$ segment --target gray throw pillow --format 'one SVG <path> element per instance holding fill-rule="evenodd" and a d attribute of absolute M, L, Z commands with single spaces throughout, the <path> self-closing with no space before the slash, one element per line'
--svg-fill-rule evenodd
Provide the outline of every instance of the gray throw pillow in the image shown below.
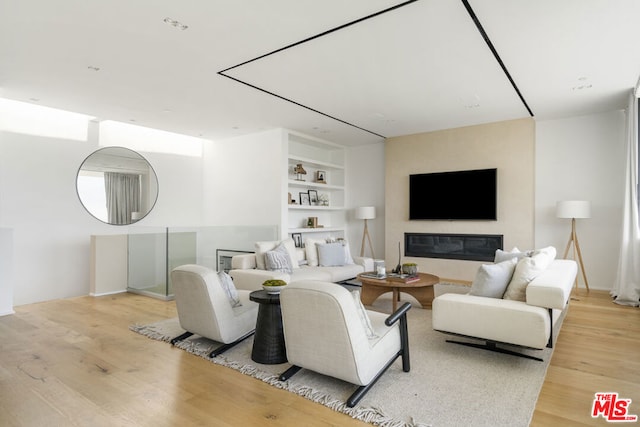
<path fill-rule="evenodd" d="M 282 272 L 290 274 L 293 272 L 293 267 L 292 263 L 291 258 L 287 249 L 283 242 L 276 247 L 276 248 L 271 251 L 268 251 L 264 254 L 265 258 L 265 265 L 267 270 L 274 271 Z"/>
<path fill-rule="evenodd" d="M 223 288 L 232 307 L 237 307 L 242 306 L 236 289 L 232 279 L 228 274 L 223 271 L 218 273 L 218 278 L 222 288 Z"/>
<path fill-rule="evenodd" d="M 341 266 L 345 265 L 346 259 L 345 251 L 345 247 L 340 243 L 327 243 L 323 244 L 317 244 L 319 263 L 320 266 Z"/>
<path fill-rule="evenodd" d="M 511 280 L 518 260 L 514 258 L 495 264 L 483 264 L 478 270 L 471 287 L 470 295 L 480 296 L 494 298 L 502 298 Z"/>

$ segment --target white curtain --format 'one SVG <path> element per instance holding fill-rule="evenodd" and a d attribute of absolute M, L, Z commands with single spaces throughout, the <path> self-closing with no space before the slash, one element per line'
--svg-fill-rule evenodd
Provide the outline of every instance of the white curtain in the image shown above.
<path fill-rule="evenodd" d="M 113 172 L 105 172 L 104 176 L 106 195 L 106 200 L 108 215 L 108 223 L 118 225 L 127 225 L 132 223 L 132 212 L 138 212 L 140 209 L 140 179 L 139 175 Z"/>
<path fill-rule="evenodd" d="M 611 293 L 615 298 L 614 302 L 624 305 L 640 306 L 640 230 L 638 210 L 638 111 L 635 90 L 629 95 L 629 103 L 627 111 L 626 156 L 625 188 L 623 209 L 622 239 L 617 276 Z"/>

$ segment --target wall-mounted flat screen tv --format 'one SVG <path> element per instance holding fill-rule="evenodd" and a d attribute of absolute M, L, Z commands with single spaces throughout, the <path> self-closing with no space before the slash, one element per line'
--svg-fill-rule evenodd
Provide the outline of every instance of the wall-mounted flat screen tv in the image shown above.
<path fill-rule="evenodd" d="M 416 174 L 410 175 L 410 181 L 409 220 L 497 220 L 497 168 L 488 169 Z"/>

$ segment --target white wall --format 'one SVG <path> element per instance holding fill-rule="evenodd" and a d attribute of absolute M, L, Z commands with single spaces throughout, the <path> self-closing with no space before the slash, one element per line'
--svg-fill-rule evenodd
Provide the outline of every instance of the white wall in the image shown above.
<path fill-rule="evenodd" d="M 344 204 L 347 209 L 347 239 L 350 244 L 352 255 L 359 255 L 362 241 L 364 221 L 354 218 L 354 209 L 361 206 L 376 206 L 376 218 L 368 221 L 368 227 L 376 258 L 385 259 L 385 153 L 384 142 L 370 145 L 351 147 L 346 149 L 346 181 L 347 199 Z M 372 256 L 367 242 L 365 256 Z"/>
<path fill-rule="evenodd" d="M 538 247 L 552 245 L 556 247 L 561 258 L 567 244 L 571 228 L 570 220 L 555 218 L 555 202 L 562 200 L 590 200 L 592 205 L 592 219 L 577 220 L 577 232 L 590 289 L 611 289 L 616 273 L 621 235 L 621 226 L 624 168 L 624 138 L 625 116 L 623 110 L 604 113 L 558 120 L 538 121 L 536 128 L 536 159 L 535 242 Z M 580 278 L 580 286 L 584 289 L 584 283 Z"/>
<path fill-rule="evenodd" d="M 13 230 L 6 228 L 0 228 L 0 316 L 14 313 L 13 306 Z"/>
<path fill-rule="evenodd" d="M 280 225 L 283 221 L 283 205 L 281 197 L 285 194 L 283 176 L 283 164 L 286 164 L 283 143 L 282 130 L 277 129 L 216 142 L 205 148 L 204 165 L 204 222 L 208 225 Z"/>
<path fill-rule="evenodd" d="M 94 142 L 73 141 L 5 132 L 0 132 L 0 227 L 13 229 L 13 306 L 35 302 L 89 294 L 90 285 L 90 235 L 126 233 L 127 227 L 106 225 L 90 216 L 81 205 L 77 196 L 75 182 L 77 171 L 83 160 L 99 146 Z M 159 182 L 159 196 L 154 211 L 138 223 L 137 226 L 158 226 L 199 225 L 202 218 L 202 158 L 140 152 L 154 166 Z"/>

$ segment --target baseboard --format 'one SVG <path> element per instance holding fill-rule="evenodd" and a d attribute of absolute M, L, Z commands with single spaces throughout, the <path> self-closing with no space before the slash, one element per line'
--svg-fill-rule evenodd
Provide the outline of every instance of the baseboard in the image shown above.
<path fill-rule="evenodd" d="M 89 295 L 93 297 L 98 297 L 123 293 L 127 292 L 127 290 L 118 290 L 116 291 L 100 293 L 90 293 Z"/>

